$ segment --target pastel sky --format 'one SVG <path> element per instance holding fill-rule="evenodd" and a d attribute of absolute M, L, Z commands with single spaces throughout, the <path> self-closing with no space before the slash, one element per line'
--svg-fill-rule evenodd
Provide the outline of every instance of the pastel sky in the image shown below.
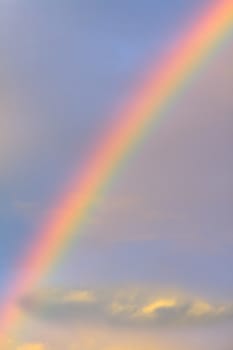
<path fill-rule="evenodd" d="M 25 323 L 9 335 L 9 350 L 184 350 L 232 350 L 233 346 L 233 254 L 233 165 L 232 158 L 233 136 L 233 34 L 195 77 L 190 86 L 124 166 L 94 209 L 81 236 L 77 233 L 77 237 L 49 274 L 42 279 L 37 287 L 17 302 L 25 317 Z M 94 149 L 101 133 L 127 97 L 149 62 L 157 62 L 161 56 L 185 31 L 189 23 L 215 0 L 75 0 L 0 0 L 0 100 L 1 104 L 0 129 L 0 294 L 2 301 L 9 290 L 12 279 L 17 275 L 17 267 L 26 252 L 34 246 L 36 230 L 44 220 L 58 193 L 62 192 L 75 170 L 81 171 L 89 154 Z"/>

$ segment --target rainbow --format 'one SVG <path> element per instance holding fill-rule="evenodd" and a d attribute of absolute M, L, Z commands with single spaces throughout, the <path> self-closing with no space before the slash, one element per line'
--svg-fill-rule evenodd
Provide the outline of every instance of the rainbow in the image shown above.
<path fill-rule="evenodd" d="M 182 91 L 186 88 L 187 84 L 200 67 L 204 65 L 232 30 L 233 26 L 233 0 L 219 0 L 207 8 L 205 12 L 173 47 L 167 56 L 162 59 L 160 63 L 148 71 L 143 81 L 126 104 L 116 115 L 112 124 L 105 133 L 90 158 L 81 176 L 74 176 L 73 181 L 69 184 L 64 196 L 59 199 L 58 204 L 49 214 L 47 220 L 37 233 L 34 247 L 29 253 L 18 268 L 18 276 L 12 285 L 2 308 L 0 318 L 0 334 L 3 339 L 18 321 L 22 317 L 16 303 L 22 294 L 30 291 L 49 270 L 73 238 L 87 221 L 91 209 L 101 193 L 126 157 L 145 136 L 151 128 L 151 124 L 163 116 L 167 109 Z"/>

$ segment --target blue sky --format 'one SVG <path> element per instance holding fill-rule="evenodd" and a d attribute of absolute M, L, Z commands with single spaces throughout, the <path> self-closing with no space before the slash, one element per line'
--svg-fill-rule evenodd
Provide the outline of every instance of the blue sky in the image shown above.
<path fill-rule="evenodd" d="M 17 275 L 17 264 L 34 242 L 36 230 L 43 221 L 57 194 L 62 192 L 75 169 L 81 169 L 104 127 L 111 120 L 114 111 L 129 94 L 144 68 L 151 62 L 155 62 L 174 41 L 184 33 L 189 23 L 212 1 L 200 0 L 90 1 L 57 1 L 1 0 L 0 5 L 1 84 L 0 89 L 1 106 L 0 151 L 0 219 L 1 223 L 0 242 L 0 289 L 3 294 L 8 290 L 12 276 Z M 121 289 L 128 293 L 128 287 L 138 291 L 138 299 L 148 302 L 157 288 L 167 294 L 182 295 L 182 302 L 176 310 L 180 311 L 186 303 L 186 298 L 192 298 L 187 304 L 193 309 L 197 300 L 204 300 L 214 311 L 215 304 L 232 305 L 233 277 L 230 270 L 233 263 L 232 250 L 232 135 L 233 43 L 231 39 L 209 62 L 190 87 L 130 160 L 95 209 L 88 225 L 53 271 L 41 281 L 41 289 L 34 291 L 33 300 L 42 292 L 46 295 L 40 303 L 51 304 L 50 290 L 56 289 L 62 300 L 68 291 L 90 290 L 98 295 L 99 291 L 114 290 L 101 305 L 106 305 Z M 96 315 L 91 313 L 91 325 L 81 318 L 70 324 L 61 324 L 65 346 L 56 334 L 60 326 L 51 318 L 37 314 L 26 303 L 25 312 L 29 322 L 19 334 L 11 339 L 9 350 L 15 350 L 66 349 L 111 350 L 145 349 L 142 339 L 135 344 L 135 324 L 125 328 L 112 323 L 100 325 Z M 214 320 L 214 325 L 200 322 L 198 328 L 190 322 L 187 327 L 170 328 L 167 324 L 154 335 L 150 328 L 141 330 L 141 339 L 148 338 L 154 350 L 156 344 L 162 350 L 190 348 L 197 349 L 229 350 L 233 343 L 230 327 L 232 315 L 224 315 L 224 320 Z M 86 341 L 90 332 L 95 335 L 93 343 Z M 63 304 L 58 297 L 56 308 Z M 150 295 L 145 297 L 145 289 Z"/>

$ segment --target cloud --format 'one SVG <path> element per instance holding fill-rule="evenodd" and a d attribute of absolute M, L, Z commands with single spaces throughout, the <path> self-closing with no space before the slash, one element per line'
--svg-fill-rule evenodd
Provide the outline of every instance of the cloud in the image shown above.
<path fill-rule="evenodd" d="M 123 332 L 119 333 L 109 329 L 90 329 L 87 331 L 82 331 L 80 336 L 71 347 L 70 350 L 77 350 L 81 349 L 90 350 L 133 350 L 152 350 L 156 349 L 157 350 L 180 349 L 178 350 L 185 349 L 181 343 L 178 348 L 173 341 L 173 345 L 168 339 L 163 341 L 156 336 L 156 337 L 146 334 L 137 334 L 134 332 Z"/>
<path fill-rule="evenodd" d="M 46 350 L 45 346 L 42 344 L 35 344 L 29 343 L 31 344 L 24 344 L 18 347 L 17 350 Z"/>
<path fill-rule="evenodd" d="M 63 301 L 69 303 L 90 303 L 95 302 L 95 297 L 92 291 L 84 290 L 73 290 L 75 291 L 68 292 L 68 293 L 64 295 L 64 297 Z"/>
<path fill-rule="evenodd" d="M 141 311 L 143 315 L 151 315 L 155 314 L 157 310 L 171 308 L 176 306 L 176 300 L 174 299 L 158 299 L 151 303 L 150 303 L 144 307 L 143 307 Z"/>
<path fill-rule="evenodd" d="M 94 290 L 88 290 L 80 289 L 68 291 L 45 291 L 24 297 L 21 301 L 22 308 L 28 313 L 37 318 L 63 324 L 80 323 L 78 322 L 111 324 L 115 326 L 126 326 L 136 328 L 179 326 L 206 324 L 228 320 L 233 318 L 233 303 L 217 303 L 198 297 L 191 297 L 177 292 L 163 293 L 152 289 L 148 290 L 141 288 L 124 288 L 122 289 Z"/>

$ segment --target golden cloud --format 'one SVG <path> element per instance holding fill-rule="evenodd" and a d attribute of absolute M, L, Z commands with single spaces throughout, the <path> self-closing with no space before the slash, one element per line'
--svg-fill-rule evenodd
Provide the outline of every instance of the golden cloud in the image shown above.
<path fill-rule="evenodd" d="M 42 344 L 35 344 L 29 343 L 31 344 L 24 344 L 18 347 L 17 350 L 45 350 L 45 346 Z"/>
<path fill-rule="evenodd" d="M 155 314 L 157 310 L 171 308 L 175 307 L 177 302 L 176 303 L 176 299 L 158 299 L 153 302 L 143 307 L 141 311 L 143 315 L 153 315 Z"/>
<path fill-rule="evenodd" d="M 64 297 L 63 301 L 65 302 L 76 303 L 74 302 L 81 303 L 91 303 L 95 301 L 95 297 L 92 291 L 84 290 L 73 290 L 75 291 L 71 291 L 64 295 Z"/>

